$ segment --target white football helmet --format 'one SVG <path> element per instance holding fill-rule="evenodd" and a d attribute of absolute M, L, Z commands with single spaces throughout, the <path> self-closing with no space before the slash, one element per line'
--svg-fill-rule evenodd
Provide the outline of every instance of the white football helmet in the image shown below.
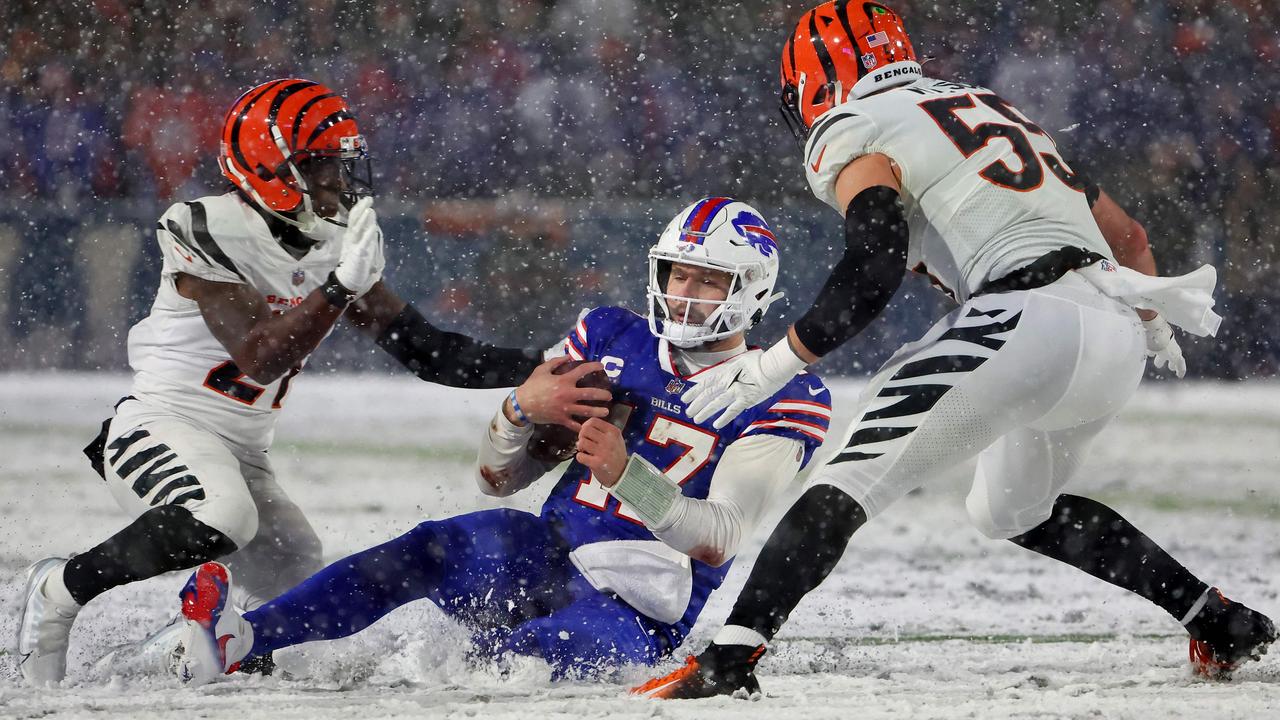
<path fill-rule="evenodd" d="M 687 348 L 724 338 L 745 330 L 760 322 L 771 303 L 783 296 L 773 292 L 779 269 L 778 247 L 775 236 L 758 212 L 747 204 L 723 197 L 709 197 L 696 202 L 682 210 L 668 225 L 649 252 L 649 325 L 652 333 L 678 347 Z M 726 298 L 720 302 L 670 295 L 665 291 L 672 263 L 692 265 L 732 274 L 732 281 Z M 701 323 L 688 323 L 689 308 L 695 303 L 718 305 Z M 683 317 L 672 317 L 668 302 L 672 299 L 687 301 Z"/>

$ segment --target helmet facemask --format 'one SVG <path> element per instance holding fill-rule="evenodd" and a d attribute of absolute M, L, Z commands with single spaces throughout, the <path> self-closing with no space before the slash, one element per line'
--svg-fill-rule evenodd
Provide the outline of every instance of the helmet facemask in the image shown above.
<path fill-rule="evenodd" d="M 670 256 L 665 252 L 654 250 L 649 255 L 649 330 L 677 347 L 688 348 L 719 340 L 744 332 L 754 324 L 744 313 L 746 290 L 745 275 L 759 273 L 760 269 L 744 269 L 703 260 Z M 667 292 L 667 285 L 671 276 L 672 264 L 692 265 L 730 275 L 730 283 L 724 300 L 709 300 L 702 297 L 688 297 Z M 671 300 L 684 302 L 685 306 L 681 313 L 672 313 Z M 704 318 L 694 318 L 706 306 L 714 307 Z"/>
<path fill-rule="evenodd" d="M 335 209 L 335 217 L 344 215 L 361 197 L 373 195 L 372 161 L 367 152 L 367 145 L 362 135 L 340 137 L 340 150 L 301 150 L 286 156 L 285 160 L 276 170 L 275 175 L 298 191 L 301 196 L 301 203 L 292 220 L 287 217 L 281 218 L 306 231 L 315 227 L 319 220 L 315 190 L 306 178 L 314 175 L 310 164 L 329 161 L 336 163 L 339 187 L 338 191 L 339 207 Z M 273 127 L 272 131 L 282 152 L 288 150 L 278 128 Z"/>

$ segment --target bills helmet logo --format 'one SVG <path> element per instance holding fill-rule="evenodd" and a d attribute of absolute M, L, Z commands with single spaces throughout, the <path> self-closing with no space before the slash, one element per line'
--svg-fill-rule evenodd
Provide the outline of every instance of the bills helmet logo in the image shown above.
<path fill-rule="evenodd" d="M 775 236 L 762 218 L 748 211 L 742 211 L 731 221 L 734 228 L 747 244 L 755 248 L 765 257 L 771 257 L 777 249 L 777 244 Z"/>

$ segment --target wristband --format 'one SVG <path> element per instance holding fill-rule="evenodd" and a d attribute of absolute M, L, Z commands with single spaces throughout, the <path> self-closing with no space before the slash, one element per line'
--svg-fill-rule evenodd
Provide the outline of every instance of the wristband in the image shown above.
<path fill-rule="evenodd" d="M 678 497 L 683 496 L 680 487 L 654 466 L 639 456 L 631 455 L 620 479 L 609 491 L 612 495 L 628 505 L 648 528 L 658 527 Z"/>
<path fill-rule="evenodd" d="M 507 399 L 509 400 L 516 418 L 522 423 L 526 425 L 532 424 L 523 411 L 518 402 L 516 389 L 513 389 L 509 394 Z"/>
<path fill-rule="evenodd" d="M 319 288 L 328 303 L 335 307 L 344 308 L 354 301 L 356 293 L 348 289 L 339 282 L 334 272 L 330 272 L 327 281 Z"/>
<path fill-rule="evenodd" d="M 796 375 L 805 369 L 807 365 L 806 361 L 800 357 L 791 345 L 790 338 L 789 334 L 762 353 L 760 360 L 760 367 L 761 373 L 764 377 L 780 381 L 784 381 Z"/>

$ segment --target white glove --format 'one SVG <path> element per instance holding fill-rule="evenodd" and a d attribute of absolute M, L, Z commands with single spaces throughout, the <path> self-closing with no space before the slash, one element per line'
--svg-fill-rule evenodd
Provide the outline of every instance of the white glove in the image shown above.
<path fill-rule="evenodd" d="M 680 397 L 686 404 L 686 414 L 696 423 L 701 423 L 720 411 L 725 410 L 713 424 L 714 428 L 721 429 L 743 411 L 760 403 L 780 391 L 794 376 L 805 368 L 806 363 L 791 350 L 788 339 L 784 338 L 766 351 L 752 350 L 698 375 L 696 383 Z"/>
<path fill-rule="evenodd" d="M 1146 336 L 1147 350 L 1147 356 L 1154 358 L 1154 365 L 1158 370 L 1167 367 L 1179 378 L 1185 377 L 1186 369 L 1186 363 L 1179 345 L 1174 337 L 1171 325 L 1161 316 L 1157 315 L 1154 319 L 1142 321 Z"/>
<path fill-rule="evenodd" d="M 347 225 L 340 258 L 334 274 L 338 282 L 358 298 L 365 294 L 381 277 L 385 263 L 383 253 L 383 238 L 372 203 L 372 197 L 364 197 L 359 200 L 348 214 Z"/>

